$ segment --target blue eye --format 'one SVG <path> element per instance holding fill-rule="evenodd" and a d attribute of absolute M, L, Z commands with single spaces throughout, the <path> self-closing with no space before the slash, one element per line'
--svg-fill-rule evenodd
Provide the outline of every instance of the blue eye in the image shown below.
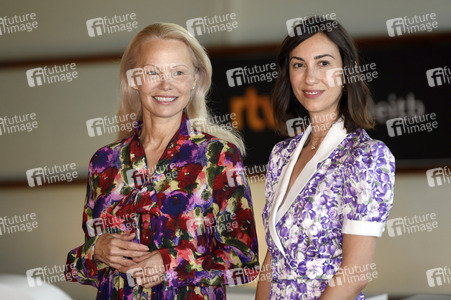
<path fill-rule="evenodd" d="M 148 71 L 145 73 L 148 75 L 158 75 L 158 73 L 156 71 L 152 70 Z"/>

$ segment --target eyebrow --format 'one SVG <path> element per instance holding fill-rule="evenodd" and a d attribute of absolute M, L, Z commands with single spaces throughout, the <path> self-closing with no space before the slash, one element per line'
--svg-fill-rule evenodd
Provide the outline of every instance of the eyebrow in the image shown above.
<path fill-rule="evenodd" d="M 327 57 L 328 56 L 334 59 L 335 59 L 332 55 L 328 54 L 321 54 L 323 55 L 318 55 L 314 57 L 315 60 L 320 59 L 324 57 Z M 290 61 L 293 59 L 302 60 L 300 61 L 305 61 L 304 59 L 296 56 L 292 56 L 290 59 Z"/>
<path fill-rule="evenodd" d="M 188 68 L 190 67 L 184 64 L 165 65 L 161 66 L 163 65 L 161 65 L 147 64 L 143 66 L 150 66 L 155 68 L 159 68 L 163 67 L 163 69 L 172 69 L 178 67 L 184 67 Z"/>

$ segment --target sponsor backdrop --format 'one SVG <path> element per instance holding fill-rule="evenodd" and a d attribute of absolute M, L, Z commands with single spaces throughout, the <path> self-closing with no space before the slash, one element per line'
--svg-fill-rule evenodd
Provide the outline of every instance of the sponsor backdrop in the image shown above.
<path fill-rule="evenodd" d="M 65 264 L 67 252 L 82 243 L 81 216 L 85 192 L 88 162 L 97 149 L 117 139 L 119 132 L 131 133 L 137 121 L 136 114 L 118 115 L 119 59 L 131 39 L 148 24 L 160 21 L 181 24 L 209 50 L 213 66 L 213 82 L 209 105 L 214 113 L 210 122 L 222 127 L 241 131 L 249 151 L 244 163 L 251 186 L 262 262 L 266 248 L 261 218 L 264 203 L 264 181 L 268 156 L 274 144 L 284 138 L 275 134 L 270 98 L 277 76 L 275 58 L 277 47 L 285 36 L 299 34 L 291 29 L 310 15 L 340 21 L 357 40 L 362 60 L 360 65 L 349 69 L 334 69 L 327 73 L 328 85 L 339 85 L 365 80 L 372 90 L 369 111 L 376 121 L 376 129 L 368 131 L 371 137 L 385 141 L 397 159 L 394 207 L 383 236 L 379 241 L 374 264 L 357 267 L 366 271 L 369 283 L 366 289 L 368 295 L 388 293 L 391 299 L 402 299 L 415 294 L 451 294 L 451 262 L 449 258 L 451 218 L 451 180 L 449 131 L 451 127 L 449 96 L 451 89 L 451 4 L 447 2 L 400 1 L 395 4 L 387 0 L 365 4 L 352 0 L 338 4 L 331 0 L 318 3 L 289 0 L 283 5 L 270 1 L 204 1 L 189 3 L 177 0 L 128 4 L 116 1 L 111 6 L 83 1 L 69 5 L 47 0 L 42 3 L 11 3 L 0 15 L 0 146 L 0 299 L 26 299 L 27 295 L 46 300 L 50 294 L 61 295 L 60 299 L 94 299 L 95 288 L 65 282 L 74 266 Z M 287 132 L 294 137 L 309 125 L 308 117 L 287 121 Z M 230 299 L 239 299 L 238 290 L 253 299 L 255 283 L 243 286 L 234 280 Z M 144 67 L 127 71 L 128 84 L 140 85 L 147 79 Z M 90 237 L 109 230 L 109 224 L 95 219 L 87 225 Z M 141 182 L 143 174 L 128 172 L 129 181 Z M 201 130 L 205 120 L 191 120 L 194 131 Z M 130 228 L 134 227 L 134 215 L 120 221 Z M 235 172 L 226 178 L 232 186 L 237 180 Z M 339 270 L 352 277 L 356 269 Z M 341 285 L 347 282 L 336 281 L 330 285 Z M 314 30 L 308 26 L 299 30 Z M 430 295 L 416 299 L 430 299 Z"/>

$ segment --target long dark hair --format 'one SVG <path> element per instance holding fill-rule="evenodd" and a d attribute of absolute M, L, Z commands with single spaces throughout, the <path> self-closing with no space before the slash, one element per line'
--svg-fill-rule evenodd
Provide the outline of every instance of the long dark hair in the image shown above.
<path fill-rule="evenodd" d="M 287 136 L 287 131 L 286 122 L 290 119 L 308 116 L 308 111 L 302 106 L 294 95 L 289 76 L 289 57 L 292 51 L 301 43 L 312 36 L 318 33 L 323 33 L 338 47 L 342 60 L 343 68 L 354 68 L 359 65 L 358 53 L 353 40 L 344 28 L 335 20 L 328 20 L 317 16 L 313 16 L 304 20 L 303 22 L 295 26 L 290 34 L 286 37 L 282 43 L 277 57 L 278 77 L 272 97 L 272 105 L 274 114 L 275 128 L 278 133 Z M 346 84 L 339 102 L 339 117 L 344 118 L 344 125 L 348 133 L 354 131 L 359 128 L 368 129 L 374 127 L 374 121 L 368 116 L 367 109 L 367 101 L 369 94 L 369 89 L 365 81 L 358 81 Z"/>

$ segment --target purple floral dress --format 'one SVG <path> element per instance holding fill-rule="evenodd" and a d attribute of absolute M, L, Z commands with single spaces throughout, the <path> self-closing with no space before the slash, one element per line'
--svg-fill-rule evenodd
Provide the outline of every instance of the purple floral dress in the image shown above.
<path fill-rule="evenodd" d="M 97 299 L 192 299 L 201 300 L 226 299 L 226 285 L 236 285 L 250 282 L 258 276 L 258 246 L 250 191 L 239 150 L 232 144 L 218 139 L 210 135 L 188 130 L 189 122 L 184 114 L 179 130 L 172 138 L 153 171 L 148 169 L 145 152 L 139 137 L 142 125 L 138 126 L 135 133 L 127 138 L 99 149 L 90 161 L 87 195 L 83 213 L 83 230 L 85 234 L 85 243 L 69 252 L 67 262 L 76 266 L 73 274 L 67 278 L 98 288 Z M 148 246 L 150 251 L 158 250 L 162 256 L 166 269 L 164 282 L 150 289 L 143 288 L 139 282 L 136 286 L 132 277 L 94 259 L 94 247 L 99 236 L 106 232 L 113 233 L 136 232 L 134 241 Z"/>
<path fill-rule="evenodd" d="M 360 129 L 348 134 L 343 126 L 343 121 L 339 120 L 331 128 L 316 153 L 303 170 L 287 194 L 287 186 L 294 166 L 306 140 L 311 132 L 310 126 L 304 133 L 276 144 L 270 156 L 266 182 L 266 203 L 263 213 L 263 220 L 266 231 L 266 238 L 271 258 L 272 281 L 271 286 L 270 299 L 318 299 L 338 269 L 341 263 L 343 234 L 351 234 L 373 236 L 381 236 L 387 218 L 392 207 L 395 164 L 393 156 L 384 143 L 371 139 L 365 131 Z M 363 292 L 356 299 L 364 299 Z"/>

